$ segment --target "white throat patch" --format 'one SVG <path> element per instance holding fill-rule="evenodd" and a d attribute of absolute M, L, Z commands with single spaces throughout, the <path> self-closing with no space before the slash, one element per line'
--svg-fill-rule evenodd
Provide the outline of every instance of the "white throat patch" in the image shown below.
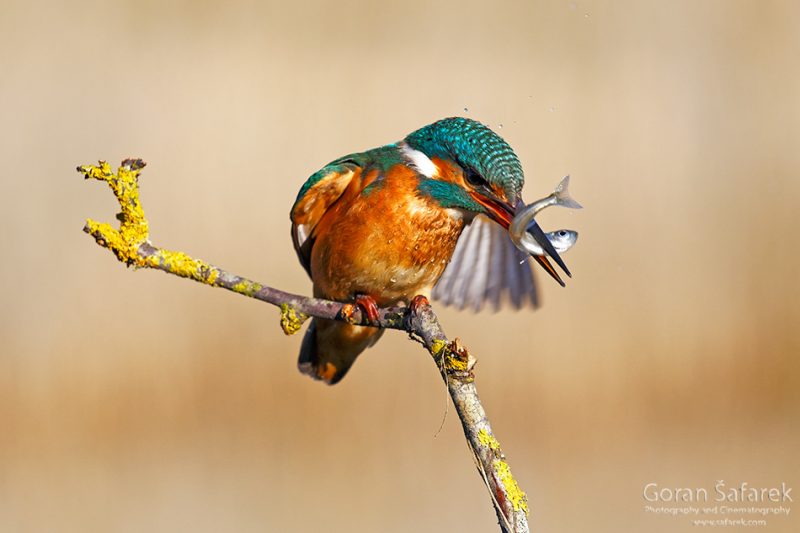
<path fill-rule="evenodd" d="M 401 145 L 402 152 L 409 160 L 414 168 L 420 173 L 426 177 L 431 178 L 438 175 L 438 169 L 431 159 L 419 150 L 414 149 L 404 142 Z"/>

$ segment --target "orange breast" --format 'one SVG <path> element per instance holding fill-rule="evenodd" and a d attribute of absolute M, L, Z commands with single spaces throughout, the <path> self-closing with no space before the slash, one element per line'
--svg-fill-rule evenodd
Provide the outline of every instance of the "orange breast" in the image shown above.
<path fill-rule="evenodd" d="M 316 238 L 311 257 L 311 272 L 315 295 L 341 301 L 351 300 L 356 294 L 371 295 L 381 307 L 409 300 L 416 294 L 427 293 L 439 277 L 450 259 L 464 223 L 457 211 L 442 208 L 431 199 L 416 195 L 417 176 L 411 169 L 398 164 L 384 175 L 381 181 L 365 192 L 364 188 L 376 181 L 377 171 L 354 177 L 338 202 L 327 211 L 316 229 Z"/>

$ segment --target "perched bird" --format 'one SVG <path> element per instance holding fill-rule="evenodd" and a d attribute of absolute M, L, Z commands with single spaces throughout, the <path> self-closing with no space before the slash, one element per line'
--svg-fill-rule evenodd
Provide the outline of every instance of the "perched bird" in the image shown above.
<path fill-rule="evenodd" d="M 291 210 L 291 234 L 299 260 L 311 278 L 315 297 L 358 304 L 374 320 L 378 308 L 402 303 L 411 304 L 416 296 L 428 296 L 462 308 L 468 305 L 477 310 L 487 303 L 497 308 L 507 299 L 516 308 L 538 304 L 528 257 L 514 247 L 507 231 L 517 209 L 525 205 L 520 198 L 524 177 L 520 161 L 509 145 L 497 134 L 477 121 L 457 117 L 444 119 L 412 132 L 402 141 L 337 159 L 312 175 L 302 187 Z M 311 322 L 301 346 L 298 366 L 302 372 L 331 384 L 337 383 L 347 372 L 359 354 L 382 336 L 382 329 L 314 318 Z M 537 242 L 569 275 L 568 270 L 536 222 L 527 228 Z M 546 256 L 532 256 L 560 285 L 564 284 Z"/>

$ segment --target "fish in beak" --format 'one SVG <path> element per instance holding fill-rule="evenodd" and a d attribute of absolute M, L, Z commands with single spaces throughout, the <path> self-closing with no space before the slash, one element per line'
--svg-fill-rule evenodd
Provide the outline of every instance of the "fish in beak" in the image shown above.
<path fill-rule="evenodd" d="M 520 198 L 514 206 L 501 200 L 493 195 L 482 194 L 478 192 L 470 192 L 471 196 L 486 209 L 487 215 L 504 228 L 508 230 L 516 213 L 524 204 Z M 539 245 L 558 265 L 571 278 L 571 273 L 536 221 L 532 220 L 526 229 Z M 546 256 L 531 255 L 562 287 L 566 285 Z"/>

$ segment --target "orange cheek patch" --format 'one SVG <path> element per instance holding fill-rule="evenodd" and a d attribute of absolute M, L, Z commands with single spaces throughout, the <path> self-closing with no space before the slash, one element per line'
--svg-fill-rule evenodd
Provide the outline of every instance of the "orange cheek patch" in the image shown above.
<path fill-rule="evenodd" d="M 437 157 L 433 157 L 431 160 L 438 169 L 438 178 L 444 181 L 455 183 L 465 188 L 465 183 L 463 177 L 463 172 L 461 168 L 451 161 Z"/>

